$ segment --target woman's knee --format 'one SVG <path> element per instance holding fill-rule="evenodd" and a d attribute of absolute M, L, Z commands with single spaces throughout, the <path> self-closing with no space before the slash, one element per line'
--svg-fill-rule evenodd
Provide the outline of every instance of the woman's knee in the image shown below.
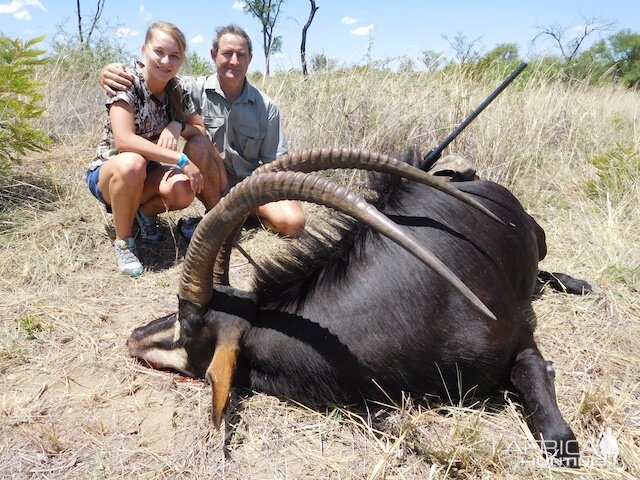
<path fill-rule="evenodd" d="M 107 202 L 111 203 L 111 194 L 116 192 L 133 191 L 143 188 L 146 177 L 146 161 L 141 155 L 133 153 L 122 153 L 110 159 L 101 166 L 98 181 L 98 186 L 104 197 Z"/>
<path fill-rule="evenodd" d="M 147 163 L 145 158 L 139 154 L 132 152 L 120 153 L 115 159 L 115 173 L 126 183 L 143 183 L 147 176 L 146 169 Z"/>
<path fill-rule="evenodd" d="M 173 178 L 169 181 L 166 189 L 161 189 L 161 194 L 165 197 L 165 201 L 170 210 L 178 210 L 186 208 L 193 202 L 195 195 L 188 179 L 184 174 Z"/>

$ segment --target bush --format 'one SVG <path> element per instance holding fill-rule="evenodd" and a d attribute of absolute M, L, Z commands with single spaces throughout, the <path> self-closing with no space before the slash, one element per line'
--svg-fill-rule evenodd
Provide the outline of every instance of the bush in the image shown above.
<path fill-rule="evenodd" d="M 42 115 L 44 110 L 39 104 L 42 96 L 38 88 L 42 85 L 34 80 L 37 67 L 44 64 L 47 60 L 42 57 L 43 51 L 33 47 L 44 38 L 36 38 L 23 42 L 18 39 L 12 39 L 0 34 L 0 175 L 6 175 L 12 165 L 19 163 L 20 157 L 28 151 L 44 151 L 50 141 L 46 134 L 32 125 L 32 121 Z"/>
<path fill-rule="evenodd" d="M 608 196 L 612 202 L 617 203 L 628 199 L 633 195 L 637 180 L 640 176 L 640 155 L 634 146 L 627 146 L 619 145 L 614 149 L 608 150 L 602 154 L 592 158 L 588 161 L 595 167 L 597 178 L 586 182 L 586 186 L 587 194 L 592 198 L 600 198 Z"/>
<path fill-rule="evenodd" d="M 188 54 L 187 59 L 180 72 L 180 75 L 203 76 L 207 76 L 215 73 L 215 67 L 212 62 L 200 56 L 194 51 Z"/>

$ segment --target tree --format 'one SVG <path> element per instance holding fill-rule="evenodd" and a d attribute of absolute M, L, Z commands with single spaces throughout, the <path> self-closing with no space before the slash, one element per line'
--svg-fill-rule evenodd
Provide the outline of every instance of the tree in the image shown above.
<path fill-rule="evenodd" d="M 532 43 L 534 43 L 539 39 L 545 37 L 549 38 L 555 43 L 561 54 L 564 60 L 568 63 L 572 62 L 578 54 L 588 37 L 597 32 L 610 30 L 614 22 L 603 21 L 597 18 L 585 19 L 583 16 L 584 23 L 580 27 L 576 34 L 567 39 L 565 34 L 569 29 L 556 24 L 539 27 L 539 33 L 533 38 Z M 571 30 L 576 32 L 576 29 Z"/>
<path fill-rule="evenodd" d="M 481 37 L 474 40 L 468 40 L 466 36 L 459 32 L 450 40 L 446 35 L 442 35 L 442 37 L 450 46 L 453 51 L 456 61 L 460 65 L 477 61 L 480 55 L 480 51 L 476 49 Z"/>
<path fill-rule="evenodd" d="M 497 62 L 505 62 L 507 63 L 517 61 L 519 60 L 519 49 L 517 44 L 511 43 L 500 43 L 493 49 L 482 57 L 479 61 L 488 63 Z"/>
<path fill-rule="evenodd" d="M 438 70 L 440 66 L 444 63 L 445 58 L 443 52 L 438 52 L 431 50 L 426 50 L 422 52 L 421 61 L 429 72 L 434 72 Z"/>
<path fill-rule="evenodd" d="M 181 71 L 182 74 L 196 76 L 206 76 L 214 73 L 215 69 L 214 65 L 209 61 L 203 58 L 197 53 L 197 52 L 193 51 L 187 55 L 187 61 L 182 67 L 184 71 Z"/>
<path fill-rule="evenodd" d="M 81 11 L 81 7 L 80 0 L 76 0 L 77 9 L 76 13 L 78 24 L 78 36 L 81 46 L 85 47 L 89 46 L 91 37 L 98 22 L 103 12 L 105 0 L 98 0 L 96 10 L 90 22 L 90 25 L 86 34 L 86 37 L 83 31 L 83 21 Z"/>
<path fill-rule="evenodd" d="M 282 46 L 282 41 L 281 37 L 274 36 L 274 31 L 280 11 L 281 6 L 284 0 L 245 0 L 244 10 L 257 18 L 260 22 L 262 26 L 263 40 L 263 46 L 265 61 L 265 77 L 269 77 L 270 67 L 270 58 L 272 53 L 280 51 Z"/>
<path fill-rule="evenodd" d="M 19 162 L 19 156 L 23 155 L 28 151 L 40 151 L 45 150 L 49 140 L 45 133 L 33 127 L 30 122 L 43 114 L 43 109 L 39 104 L 42 97 L 39 91 L 40 84 L 34 80 L 37 67 L 48 61 L 40 56 L 45 52 L 33 47 L 45 37 L 36 38 L 23 42 L 18 39 L 12 39 L 0 34 L 0 174 L 6 173 L 10 166 Z"/>
<path fill-rule="evenodd" d="M 415 69 L 415 64 L 414 60 L 407 56 L 404 56 L 400 61 L 398 68 L 398 72 L 401 73 L 410 73 L 414 71 Z"/>
<path fill-rule="evenodd" d="M 329 57 L 324 53 L 317 53 L 311 56 L 311 68 L 314 72 L 319 71 L 333 71 L 337 66 L 338 62 L 334 59 Z"/>
<path fill-rule="evenodd" d="M 306 39 L 307 31 L 311 24 L 315 15 L 315 14 L 319 7 L 316 6 L 315 0 L 310 0 L 311 5 L 311 9 L 309 17 L 306 23 L 303 28 L 302 32 L 301 49 L 301 61 L 303 76 L 306 77 L 308 76 L 307 64 L 306 55 Z"/>
<path fill-rule="evenodd" d="M 640 34 L 625 29 L 609 37 L 608 42 L 612 57 L 618 74 L 624 84 L 629 87 L 640 87 Z"/>
<path fill-rule="evenodd" d="M 481 73 L 488 73 L 492 71 L 502 72 L 504 67 L 512 69 L 515 63 L 520 63 L 518 44 L 508 43 L 503 43 L 498 45 L 486 54 L 480 57 L 477 62 L 477 70 Z"/>

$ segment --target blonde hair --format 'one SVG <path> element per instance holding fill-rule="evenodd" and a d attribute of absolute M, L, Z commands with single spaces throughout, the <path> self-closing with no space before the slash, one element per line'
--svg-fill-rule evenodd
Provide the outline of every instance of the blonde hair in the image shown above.
<path fill-rule="evenodd" d="M 186 62 L 186 53 L 187 43 L 183 32 L 174 24 L 169 22 L 159 21 L 149 26 L 147 30 L 144 44 L 144 48 L 148 48 L 155 32 L 159 31 L 166 34 L 170 37 L 177 43 L 178 49 L 182 62 Z M 167 83 L 166 90 L 168 97 L 168 102 L 171 120 L 185 121 L 185 116 L 183 110 L 183 93 L 178 80 L 174 77 Z"/>

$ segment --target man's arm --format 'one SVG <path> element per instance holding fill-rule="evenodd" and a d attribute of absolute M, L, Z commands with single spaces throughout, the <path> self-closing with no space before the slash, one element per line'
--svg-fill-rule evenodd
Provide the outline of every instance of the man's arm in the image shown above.
<path fill-rule="evenodd" d="M 100 83 L 103 89 L 110 95 L 115 95 L 117 90 L 124 91 L 131 87 L 133 78 L 130 73 L 126 72 L 124 64 L 120 63 L 112 63 L 105 66 L 100 73 Z"/>
<path fill-rule="evenodd" d="M 267 129 L 265 137 L 260 150 L 260 156 L 259 160 L 263 163 L 268 163 L 288 153 L 288 144 L 284 132 L 279 110 L 275 104 L 272 103 L 268 105 L 267 115 L 268 113 Z"/>

